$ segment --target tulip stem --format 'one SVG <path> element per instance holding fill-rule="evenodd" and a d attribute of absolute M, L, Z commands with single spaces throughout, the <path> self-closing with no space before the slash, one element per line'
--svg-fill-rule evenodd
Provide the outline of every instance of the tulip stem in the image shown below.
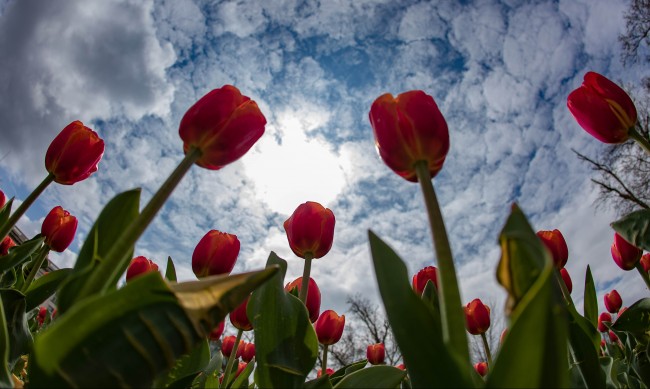
<path fill-rule="evenodd" d="M 49 245 L 48 247 L 46 243 L 40 250 L 37 254 L 29 273 L 25 281 L 20 289 L 20 291 L 24 294 L 26 293 L 30 285 L 34 279 L 38 271 L 41 267 L 46 259 L 47 256 L 50 250 Z"/>
<path fill-rule="evenodd" d="M 491 367 L 492 367 L 492 358 L 490 349 L 485 332 L 484 332 L 480 334 L 480 335 L 482 339 L 487 358 L 488 366 Z"/>
<path fill-rule="evenodd" d="M 646 138 L 638 131 L 634 128 L 630 128 L 628 132 L 630 138 L 631 138 L 637 142 L 649 155 L 650 153 L 650 141 Z"/>
<path fill-rule="evenodd" d="M 135 244 L 174 190 L 183 177 L 196 161 L 201 157 L 202 153 L 199 149 L 192 147 L 187 152 L 184 158 L 146 205 L 141 212 L 135 219 L 122 233 L 105 256 L 96 269 L 92 272 L 79 295 L 86 297 L 102 292 L 108 289 L 115 278 L 125 271 L 130 259 L 125 256 Z"/>
<path fill-rule="evenodd" d="M 233 367 L 236 356 L 237 350 L 243 334 L 243 330 L 239 329 L 236 338 L 234 345 L 228 360 L 223 380 L 219 388 L 226 388 L 228 385 L 229 378 L 231 374 L 232 367 Z"/>
<path fill-rule="evenodd" d="M 465 321 L 454 263 L 443 219 L 426 161 L 418 161 L 415 166 L 417 177 L 420 184 L 428 214 L 435 251 L 437 258 L 439 274 L 438 283 L 438 291 L 440 298 L 440 308 L 442 320 L 443 339 L 465 360 L 469 363 L 469 353 L 464 325 Z"/>
<path fill-rule="evenodd" d="M 636 265 L 635 266 L 638 271 L 645 282 L 648 289 L 650 289 L 650 277 L 643 267 L 643 266 L 640 261 L 637 261 Z"/>
<path fill-rule="evenodd" d="M 0 242 L 8 235 L 11 230 L 28 209 L 51 182 L 53 182 L 55 177 L 52 173 L 48 173 L 44 180 L 32 191 L 16 210 L 9 218 L 6 223 L 0 226 Z"/>
<path fill-rule="evenodd" d="M 311 266 L 312 259 L 313 255 L 310 253 L 306 253 L 304 260 L 305 260 L 301 285 L 301 289 L 299 294 L 299 298 L 307 307 L 307 300 L 309 283 Z"/>
<path fill-rule="evenodd" d="M 328 374 L 327 373 L 326 368 L 327 370 L 327 365 L 328 349 L 329 345 L 323 345 L 322 365 L 322 375 Z"/>

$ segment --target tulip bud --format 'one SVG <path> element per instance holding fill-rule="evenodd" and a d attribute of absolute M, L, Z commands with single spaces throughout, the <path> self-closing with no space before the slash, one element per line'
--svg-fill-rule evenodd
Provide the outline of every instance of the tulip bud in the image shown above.
<path fill-rule="evenodd" d="M 6 202 L 6 197 L 4 193 L 0 189 L 0 208 L 1 210 L 4 206 Z"/>
<path fill-rule="evenodd" d="M 230 321 L 233 326 L 238 329 L 244 331 L 248 331 L 253 329 L 253 326 L 248 317 L 246 312 L 247 306 L 250 296 L 249 296 L 236 308 L 230 313 Z"/>
<path fill-rule="evenodd" d="M 328 376 L 332 376 L 335 372 L 334 370 L 330 368 L 326 368 L 326 372 Z M 322 369 L 319 369 L 317 373 L 317 378 L 321 377 L 322 375 Z"/>
<path fill-rule="evenodd" d="M 215 230 L 211 230 L 201 239 L 195 248 L 192 258 L 192 268 L 195 275 L 199 278 L 207 277 L 212 275 L 229 274 L 234 267 L 240 248 L 240 243 L 236 235 L 226 233 Z"/>
<path fill-rule="evenodd" d="M 231 354 L 235 345 L 236 337 L 232 335 L 223 338 L 222 343 L 221 351 L 225 357 L 229 357 Z M 241 339 L 237 348 L 235 358 L 239 358 L 243 350 L 244 341 Z"/>
<path fill-rule="evenodd" d="M 604 312 L 599 315 L 597 327 L 600 333 L 601 332 L 606 332 L 609 330 L 605 324 L 603 323 L 606 322 L 610 322 L 611 324 L 612 319 L 611 315 L 606 312 Z"/>
<path fill-rule="evenodd" d="M 479 375 L 483 377 L 487 374 L 488 370 L 488 366 L 486 362 L 480 362 L 475 364 L 474 363 L 474 368 Z"/>
<path fill-rule="evenodd" d="M 77 182 L 84 180 L 97 170 L 97 166 L 103 155 L 104 151 L 104 142 L 94 131 L 84 125 L 79 121 L 74 121 L 64 128 L 55 138 L 50 145 L 46 153 L 45 164 L 47 171 L 54 176 L 54 181 L 60 184 L 67 185 L 71 185 Z"/>
<path fill-rule="evenodd" d="M 210 333 L 208 337 L 212 341 L 218 341 L 222 335 L 224 331 L 225 327 L 225 322 L 223 319 Z"/>
<path fill-rule="evenodd" d="M 640 262 L 645 272 L 650 272 L 650 253 L 646 253 L 641 257 Z"/>
<path fill-rule="evenodd" d="M 414 275 L 412 281 L 413 289 L 419 297 L 421 296 L 426 286 L 427 281 L 431 280 L 437 289 L 438 288 L 437 279 L 437 268 L 433 266 L 427 266 Z"/>
<path fill-rule="evenodd" d="M 237 370 L 235 374 L 235 378 L 238 377 L 247 366 L 247 363 L 245 362 L 240 362 L 239 361 Z"/>
<path fill-rule="evenodd" d="M 320 311 L 321 299 L 321 293 L 319 288 L 315 281 L 310 277 L 308 285 L 308 292 L 306 304 L 309 314 L 310 320 L 313 324 L 318 319 Z M 299 277 L 285 286 L 285 291 L 290 292 L 295 288 L 299 294 L 302 289 L 302 277 Z"/>
<path fill-rule="evenodd" d="M 242 157 L 264 133 L 266 120 L 255 101 L 244 95 L 235 87 L 230 85 L 225 85 L 221 88 L 213 90 L 200 99 L 186 112 L 181 120 L 179 128 L 179 134 L 184 143 L 183 147 L 186 154 L 191 147 L 198 148 L 201 152 L 201 157 L 195 162 L 199 166 L 216 171 Z"/>
<path fill-rule="evenodd" d="M 374 365 L 384 364 L 385 354 L 385 347 L 383 343 L 379 343 L 375 344 L 367 346 L 367 358 L 368 362 Z"/>
<path fill-rule="evenodd" d="M 316 202 L 309 201 L 298 206 L 289 219 L 286 220 L 283 225 L 286 232 L 290 247 L 295 254 L 302 259 L 309 255 L 312 258 L 320 258 L 326 255 L 331 249 L 333 242 L 335 219 L 333 212 L 329 209 Z"/>
<path fill-rule="evenodd" d="M 614 343 L 618 341 L 619 339 L 617 335 L 612 331 L 610 330 L 608 334 L 609 334 L 610 341 Z"/>
<path fill-rule="evenodd" d="M 594 137 L 602 142 L 612 144 L 625 142 L 628 138 L 630 129 L 636 125 L 637 119 L 636 107 L 626 92 L 617 85 L 605 77 L 595 72 L 589 72 L 585 74 L 582 86 L 570 93 L 567 100 L 568 108 L 582 128 Z"/>
<path fill-rule="evenodd" d="M 562 234 L 559 230 L 556 229 L 552 231 L 538 231 L 537 236 L 541 239 L 545 246 L 551 253 L 552 258 L 556 267 L 560 269 L 565 266 L 568 259 L 568 248 L 565 240 Z"/>
<path fill-rule="evenodd" d="M 602 348 L 606 348 L 606 343 L 604 339 L 601 339 L 600 343 L 600 347 Z"/>
<path fill-rule="evenodd" d="M 339 316 L 334 310 L 325 310 L 320 316 L 315 324 L 315 330 L 320 344 L 327 345 L 331 345 L 337 343 L 341 338 L 345 323 L 345 315 Z"/>
<path fill-rule="evenodd" d="M 132 259 L 127 270 L 126 275 L 126 281 L 127 283 L 133 278 L 142 274 L 159 270 L 157 264 L 147 258 L 143 256 L 139 256 Z"/>
<path fill-rule="evenodd" d="M 604 294 L 604 303 L 606 308 L 608 312 L 613 313 L 617 313 L 622 305 L 622 299 L 619 293 L 615 289 L 608 293 Z"/>
<path fill-rule="evenodd" d="M 11 237 L 7 236 L 0 243 L 0 256 L 3 256 L 8 254 L 8 250 L 11 248 L 16 246 L 16 244 Z"/>
<path fill-rule="evenodd" d="M 479 335 L 486 332 L 490 325 L 490 310 L 488 306 L 484 305 L 480 299 L 475 299 L 465 307 L 466 326 L 469 333 L 475 335 Z"/>
<path fill-rule="evenodd" d="M 242 353 L 242 360 L 246 362 L 250 362 L 255 356 L 255 347 L 254 343 L 245 343 Z"/>
<path fill-rule="evenodd" d="M 560 273 L 565 284 L 569 293 L 569 295 L 572 291 L 572 281 L 568 272 L 565 268 L 561 268 L 560 271 Z"/>
<path fill-rule="evenodd" d="M 401 370 L 405 371 L 406 369 L 405 364 L 403 363 L 401 363 L 396 366 L 396 367 Z"/>
<path fill-rule="evenodd" d="M 47 317 L 48 311 L 46 307 L 42 306 L 41 306 L 37 315 L 36 320 L 40 328 L 40 326 L 42 326 L 45 321 Z"/>
<path fill-rule="evenodd" d="M 611 251 L 612 257 L 618 266 L 622 269 L 628 271 L 634 269 L 637 263 L 640 259 L 642 255 L 642 250 L 632 245 L 617 233 L 614 236 L 614 241 L 611 247 Z"/>
<path fill-rule="evenodd" d="M 416 164 L 421 161 L 425 162 L 431 178 L 435 177 L 442 167 L 449 149 L 449 136 L 447 124 L 433 98 L 420 90 L 414 90 L 400 94 L 395 98 L 390 94 L 385 94 L 379 97 L 373 102 L 369 114 L 369 119 L 374 133 L 376 149 L 386 165 L 397 174 L 408 181 L 414 182 L 418 181 L 415 169 Z"/>
<path fill-rule="evenodd" d="M 41 232 L 45 238 L 45 242 L 51 250 L 58 252 L 63 252 L 70 244 L 74 238 L 78 223 L 76 217 L 71 216 L 69 212 L 64 210 L 61 206 L 57 206 L 50 211 L 43 221 Z"/>

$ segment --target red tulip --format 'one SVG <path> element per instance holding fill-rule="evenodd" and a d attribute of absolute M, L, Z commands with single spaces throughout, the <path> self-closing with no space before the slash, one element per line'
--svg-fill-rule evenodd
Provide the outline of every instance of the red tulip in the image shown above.
<path fill-rule="evenodd" d="M 606 312 L 604 312 L 599 315 L 597 327 L 600 333 L 601 332 L 607 332 L 609 329 L 605 326 L 604 322 L 610 322 L 611 324 L 612 319 L 611 315 Z"/>
<path fill-rule="evenodd" d="M 618 337 L 614 332 L 610 330 L 609 333 L 609 335 L 610 341 L 614 343 L 618 341 Z"/>
<path fill-rule="evenodd" d="M 612 257 L 617 265 L 622 269 L 628 271 L 634 269 L 637 263 L 640 259 L 642 255 L 642 250 L 632 245 L 617 233 L 615 232 L 614 241 L 611 247 L 611 251 Z"/>
<path fill-rule="evenodd" d="M 297 256 L 303 258 L 320 258 L 326 255 L 331 249 L 333 242 L 335 219 L 333 212 L 329 209 L 325 208 L 319 203 L 309 201 L 298 206 L 289 219 L 286 220 L 283 225 L 287 235 L 290 247 Z"/>
<path fill-rule="evenodd" d="M 552 231 L 538 231 L 537 235 L 548 249 L 551 253 L 555 265 L 559 270 L 565 266 L 568 259 L 568 248 L 565 240 L 562 234 L 559 230 L 556 229 Z"/>
<path fill-rule="evenodd" d="M 222 335 L 224 331 L 225 327 L 225 322 L 223 319 L 210 333 L 208 336 L 211 341 L 218 341 Z"/>
<path fill-rule="evenodd" d="M 628 138 L 628 131 L 636 125 L 637 119 L 637 112 L 634 104 L 631 99 L 623 89 L 605 77 L 595 72 L 589 72 L 585 75 L 583 85 L 569 94 L 567 101 L 567 106 L 581 127 L 595 138 L 605 143 L 624 143 Z"/>
<path fill-rule="evenodd" d="M 483 378 L 488 372 L 488 366 L 486 362 L 480 362 L 475 364 L 474 363 L 474 368 L 478 374 L 482 376 Z"/>
<path fill-rule="evenodd" d="M 0 256 L 3 256 L 8 254 L 8 250 L 11 248 L 16 246 L 16 244 L 13 240 L 13 239 L 8 236 L 6 236 L 0 244 Z"/>
<path fill-rule="evenodd" d="M 45 218 L 42 225 L 41 233 L 45 238 L 45 242 L 51 250 L 58 252 L 63 252 L 70 244 L 74 238 L 78 223 L 76 217 L 70 215 L 68 211 L 64 210 L 60 205 L 51 210 Z"/>
<path fill-rule="evenodd" d="M 264 133 L 266 120 L 255 102 L 248 97 L 242 95 L 236 87 L 225 84 L 222 88 L 213 90 L 197 101 L 185 114 L 181 120 L 179 128 L 179 134 L 184 143 L 184 150 L 186 154 L 191 147 L 198 148 L 202 153 L 196 164 L 207 169 L 216 170 L 241 158 L 255 143 Z"/>
<path fill-rule="evenodd" d="M 127 283 L 133 278 L 142 274 L 159 270 L 158 265 L 149 259 L 143 256 L 139 256 L 132 259 L 127 270 L 126 275 L 126 279 Z"/>
<path fill-rule="evenodd" d="M 77 182 L 84 180 L 97 170 L 97 166 L 103 155 L 104 151 L 104 142 L 94 131 L 84 125 L 79 121 L 74 121 L 63 129 L 55 138 L 50 145 L 46 153 L 45 164 L 47 171 L 54 176 L 54 181 L 60 184 L 71 185 Z"/>
<path fill-rule="evenodd" d="M 332 368 L 326 368 L 326 372 L 328 376 L 332 376 L 335 372 Z M 317 378 L 321 377 L 322 375 L 322 369 L 319 369 L 317 373 Z"/>
<path fill-rule="evenodd" d="M 401 363 L 396 366 L 396 367 L 401 370 L 406 370 L 405 364 L 403 363 Z"/>
<path fill-rule="evenodd" d="M 616 317 L 620 317 L 628 308 L 629 307 L 624 307 L 620 308 L 618 312 L 618 316 Z"/>
<path fill-rule="evenodd" d="M 232 335 L 223 338 L 222 343 L 221 351 L 225 357 L 229 357 L 231 354 L 235 345 L 236 337 Z M 241 339 L 237 348 L 235 357 L 238 358 L 240 357 L 243 350 L 244 341 Z"/>
<path fill-rule="evenodd" d="M 608 312 L 613 313 L 617 313 L 622 305 L 622 299 L 619 293 L 615 289 L 608 293 L 604 294 L 604 303 L 606 308 Z"/>
<path fill-rule="evenodd" d="M 412 281 L 413 289 L 420 297 L 426 287 L 427 281 L 431 280 L 437 289 L 438 286 L 437 281 L 437 268 L 433 266 L 427 266 L 414 275 Z"/>
<path fill-rule="evenodd" d="M 500 344 L 503 344 L 507 334 L 508 330 L 509 329 L 505 328 L 504 329 L 501 334 L 499 340 Z"/>
<path fill-rule="evenodd" d="M 367 347 L 367 358 L 368 362 L 374 365 L 384 364 L 385 354 L 385 347 L 383 343 L 378 343 L 376 344 L 372 344 Z"/>
<path fill-rule="evenodd" d="M 201 239 L 195 248 L 192 258 L 192 268 L 195 275 L 199 278 L 206 277 L 212 275 L 229 274 L 234 267 L 240 248 L 240 243 L 236 235 L 226 233 L 215 230 L 211 230 Z"/>
<path fill-rule="evenodd" d="M 334 310 L 325 310 L 320 316 L 315 324 L 315 330 L 320 344 L 327 345 L 331 345 L 337 343 L 341 338 L 345 324 L 345 315 L 339 316 Z"/>
<path fill-rule="evenodd" d="M 386 165 L 401 177 L 412 182 L 418 182 L 414 165 L 425 160 L 431 179 L 441 170 L 449 149 L 449 136 L 447 124 L 433 98 L 420 90 L 414 90 L 399 94 L 396 98 L 387 93 L 377 98 L 372 104 L 369 115 L 370 122 L 373 129 L 377 151 Z"/>
<path fill-rule="evenodd" d="M 235 378 L 239 376 L 247 366 L 247 363 L 245 362 L 240 362 L 239 361 L 237 370 L 235 374 Z"/>
<path fill-rule="evenodd" d="M 255 347 L 254 343 L 245 343 L 244 348 L 243 346 L 242 357 L 243 361 L 248 362 L 250 362 L 255 356 Z"/>
<path fill-rule="evenodd" d="M 490 308 L 482 303 L 481 299 L 475 299 L 464 307 L 466 320 L 466 326 L 469 333 L 474 335 L 478 335 L 486 332 L 490 326 Z"/>
<path fill-rule="evenodd" d="M 650 272 L 650 253 L 646 253 L 641 257 L 640 262 L 645 272 Z"/>
<path fill-rule="evenodd" d="M 37 315 L 36 319 L 39 326 L 42 326 L 47 317 L 48 311 L 46 307 L 42 306 L 41 306 Z"/>
<path fill-rule="evenodd" d="M 248 331 L 253 329 L 253 326 L 248 317 L 246 312 L 247 306 L 250 296 L 249 296 L 236 308 L 230 313 L 230 321 L 233 326 L 238 329 L 244 331 Z"/>
<path fill-rule="evenodd" d="M 313 324 L 318 319 L 320 311 L 321 299 L 321 293 L 319 288 L 315 281 L 310 277 L 308 285 L 308 292 L 306 304 L 309 314 L 310 320 Z M 302 277 L 299 277 L 285 286 L 285 291 L 290 292 L 295 288 L 296 288 L 299 294 L 302 288 Z"/>
<path fill-rule="evenodd" d="M 560 273 L 565 284 L 569 293 L 569 295 L 572 291 L 572 281 L 568 272 L 565 268 L 561 268 L 563 269 L 560 269 Z"/>
<path fill-rule="evenodd" d="M 604 339 L 601 339 L 600 344 L 601 347 L 604 348 L 606 347 L 606 343 Z"/>
<path fill-rule="evenodd" d="M 4 193 L 0 189 L 0 209 L 2 209 L 6 202 L 6 197 Z"/>

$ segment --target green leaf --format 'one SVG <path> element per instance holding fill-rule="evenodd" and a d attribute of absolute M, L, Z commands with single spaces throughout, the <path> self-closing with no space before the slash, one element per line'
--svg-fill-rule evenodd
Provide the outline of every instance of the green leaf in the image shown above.
<path fill-rule="evenodd" d="M 10 346 L 11 341 L 10 341 L 7 322 L 5 318 L 4 303 L 0 293 L 0 387 L 7 388 L 15 387 L 8 368 L 9 364 Z"/>
<path fill-rule="evenodd" d="M 333 387 L 337 389 L 340 388 L 396 388 L 402 381 L 406 375 L 406 372 L 393 366 L 372 366 L 361 370 L 360 370 L 346 376 Z"/>
<path fill-rule="evenodd" d="M 30 259 L 31 255 L 41 248 L 45 238 L 39 235 L 21 244 L 21 245 L 10 248 L 8 254 L 0 258 L 0 274 L 7 272 L 9 270 L 13 269 L 26 262 Z"/>
<path fill-rule="evenodd" d="M 598 314 L 598 305 L 595 285 L 589 265 L 587 267 L 585 278 L 584 301 L 584 317 L 592 324 L 594 328 L 597 326 Z"/>
<path fill-rule="evenodd" d="M 10 369 L 22 355 L 28 353 L 33 341 L 32 335 L 28 327 L 25 306 L 25 296 L 17 290 L 11 289 L 0 289 L 0 293 L 1 297 L 7 325 L 7 330 L 10 337 L 10 344 L 9 363 Z"/>
<path fill-rule="evenodd" d="M 646 209 L 642 209 L 631 213 L 611 224 L 613 229 L 626 240 L 635 246 L 646 251 L 650 251 L 650 210 Z"/>
<path fill-rule="evenodd" d="M 161 388 L 183 388 L 188 387 L 195 378 L 198 373 L 202 371 L 208 364 L 210 360 L 210 351 L 207 339 L 203 339 L 192 351 L 176 360 L 175 364 L 169 372 L 156 380 L 154 387 Z"/>
<path fill-rule="evenodd" d="M 650 334 L 650 298 L 643 298 L 633 304 L 619 316 L 613 324 L 611 328 L 617 331 L 623 331 L 630 332 L 639 341 Z"/>
<path fill-rule="evenodd" d="M 600 335 L 594 326 L 585 318 L 578 313 L 572 304 L 567 307 L 569 314 L 569 338 L 570 348 L 574 360 L 587 387 L 592 388 L 599 388 L 605 386 L 605 377 L 599 363 L 599 359 Z"/>
<path fill-rule="evenodd" d="M 318 352 L 318 342 L 306 308 L 299 299 L 284 291 L 284 279 L 287 263 L 272 251 L 267 262 L 267 266 L 280 265 L 280 271 L 268 282 L 253 292 L 248 304 L 247 313 L 253 324 L 254 330 L 257 364 L 255 371 L 255 381 L 259 387 L 277 387 L 290 388 L 301 387 L 316 361 Z"/>
<path fill-rule="evenodd" d="M 60 283 L 64 281 L 68 275 L 72 273 L 72 269 L 65 268 L 50 272 L 36 279 L 30 286 L 26 292 L 26 310 L 28 311 L 37 307 L 54 294 Z"/>
<path fill-rule="evenodd" d="M 216 384 L 215 388 L 218 388 L 219 384 L 219 379 L 213 380 L 220 372 L 223 362 L 223 355 L 220 350 L 214 351 L 214 353 L 208 364 L 201 373 L 197 376 L 192 385 L 192 388 L 200 389 L 214 387 L 210 384 Z"/>
<path fill-rule="evenodd" d="M 331 389 L 332 387 L 332 383 L 329 375 L 325 374 L 315 379 L 305 382 L 304 387 L 304 389 Z"/>
<path fill-rule="evenodd" d="M 431 307 L 413 292 L 405 264 L 394 251 L 371 231 L 369 231 L 369 239 L 373 262 L 380 292 L 392 330 L 414 387 L 469 387 L 473 384 L 468 377 L 472 368 L 450 350 L 443 342 L 440 320 Z"/>
<path fill-rule="evenodd" d="M 6 201 L 6 202 L 3 207 L 0 208 L 0 226 L 3 226 L 8 220 L 10 216 L 12 205 L 14 200 L 13 196 L 10 200 Z M 0 241 L 4 239 L 4 237 L 0 237 Z"/>
<path fill-rule="evenodd" d="M 176 282 L 177 280 L 176 272 L 174 264 L 170 255 L 168 258 L 166 270 L 165 274 L 165 278 L 169 281 Z"/>
<path fill-rule="evenodd" d="M 253 358 L 246 366 L 242 372 L 235 378 L 231 385 L 228 386 L 229 388 L 236 389 L 248 388 L 248 379 L 253 371 L 255 364 L 255 359 Z M 236 371 L 238 369 L 235 369 L 235 373 Z"/>
<path fill-rule="evenodd" d="M 364 368 L 367 364 L 367 359 L 362 359 L 362 360 L 351 363 L 340 368 L 336 371 L 330 376 L 331 385 L 334 385 L 347 374 L 357 371 Z"/>

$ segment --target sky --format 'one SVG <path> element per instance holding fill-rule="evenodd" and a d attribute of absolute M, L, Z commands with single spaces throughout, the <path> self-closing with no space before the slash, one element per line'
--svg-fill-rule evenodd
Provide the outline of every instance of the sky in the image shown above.
<path fill-rule="evenodd" d="M 621 83 L 638 84 L 650 71 L 641 65 L 622 68 L 618 35 L 623 32 L 627 1 L 601 0 L 519 1 L 423 1 L 339 0 L 317 1 L 284 0 L 264 1 L 0 1 L 0 189 L 20 202 L 45 177 L 44 156 L 50 142 L 68 123 L 79 119 L 105 139 L 106 150 L 95 175 L 71 186 L 51 185 L 18 224 L 28 236 L 36 235 L 47 212 L 58 204 L 79 218 L 78 234 L 67 252 L 50 257 L 60 267 L 70 267 L 102 207 L 117 193 L 141 186 L 143 206 L 184 156 L 177 126 L 186 110 L 208 91 L 230 83 L 257 102 L 267 121 L 265 134 L 243 158 L 216 172 L 193 166 L 137 244 L 134 255 L 145 255 L 164 269 L 168 255 L 174 259 L 180 280 L 192 280 L 191 258 L 195 245 L 211 228 L 237 235 L 242 245 L 234 273 L 262 268 L 272 250 L 288 261 L 287 283 L 301 275 L 303 262 L 291 252 L 282 225 L 299 204 L 316 200 L 333 211 L 337 220 L 331 253 L 312 263 L 312 275 L 322 290 L 322 308 L 346 312 L 346 297 L 357 293 L 379 302 L 367 239 L 369 228 L 391 245 L 405 261 L 410 275 L 435 262 L 420 186 L 403 180 L 384 165 L 377 154 L 368 117 L 369 106 L 380 94 L 420 89 L 434 97 L 449 126 L 451 147 L 443 169 L 434 180 L 456 262 L 463 303 L 479 298 L 502 306 L 506 292 L 496 283 L 495 270 L 501 253 L 496 240 L 514 201 L 520 205 L 536 230 L 560 229 L 567 241 L 574 299 L 581 308 L 586 265 L 591 265 L 603 311 L 603 294 L 616 287 L 626 306 L 649 294 L 637 272 L 622 272 L 610 257 L 615 212 L 594 208 L 596 192 L 589 167 L 577 159 L 571 148 L 595 158 L 605 147 L 580 128 L 566 108 L 566 96 L 581 84 L 586 71 L 595 71 Z"/>

